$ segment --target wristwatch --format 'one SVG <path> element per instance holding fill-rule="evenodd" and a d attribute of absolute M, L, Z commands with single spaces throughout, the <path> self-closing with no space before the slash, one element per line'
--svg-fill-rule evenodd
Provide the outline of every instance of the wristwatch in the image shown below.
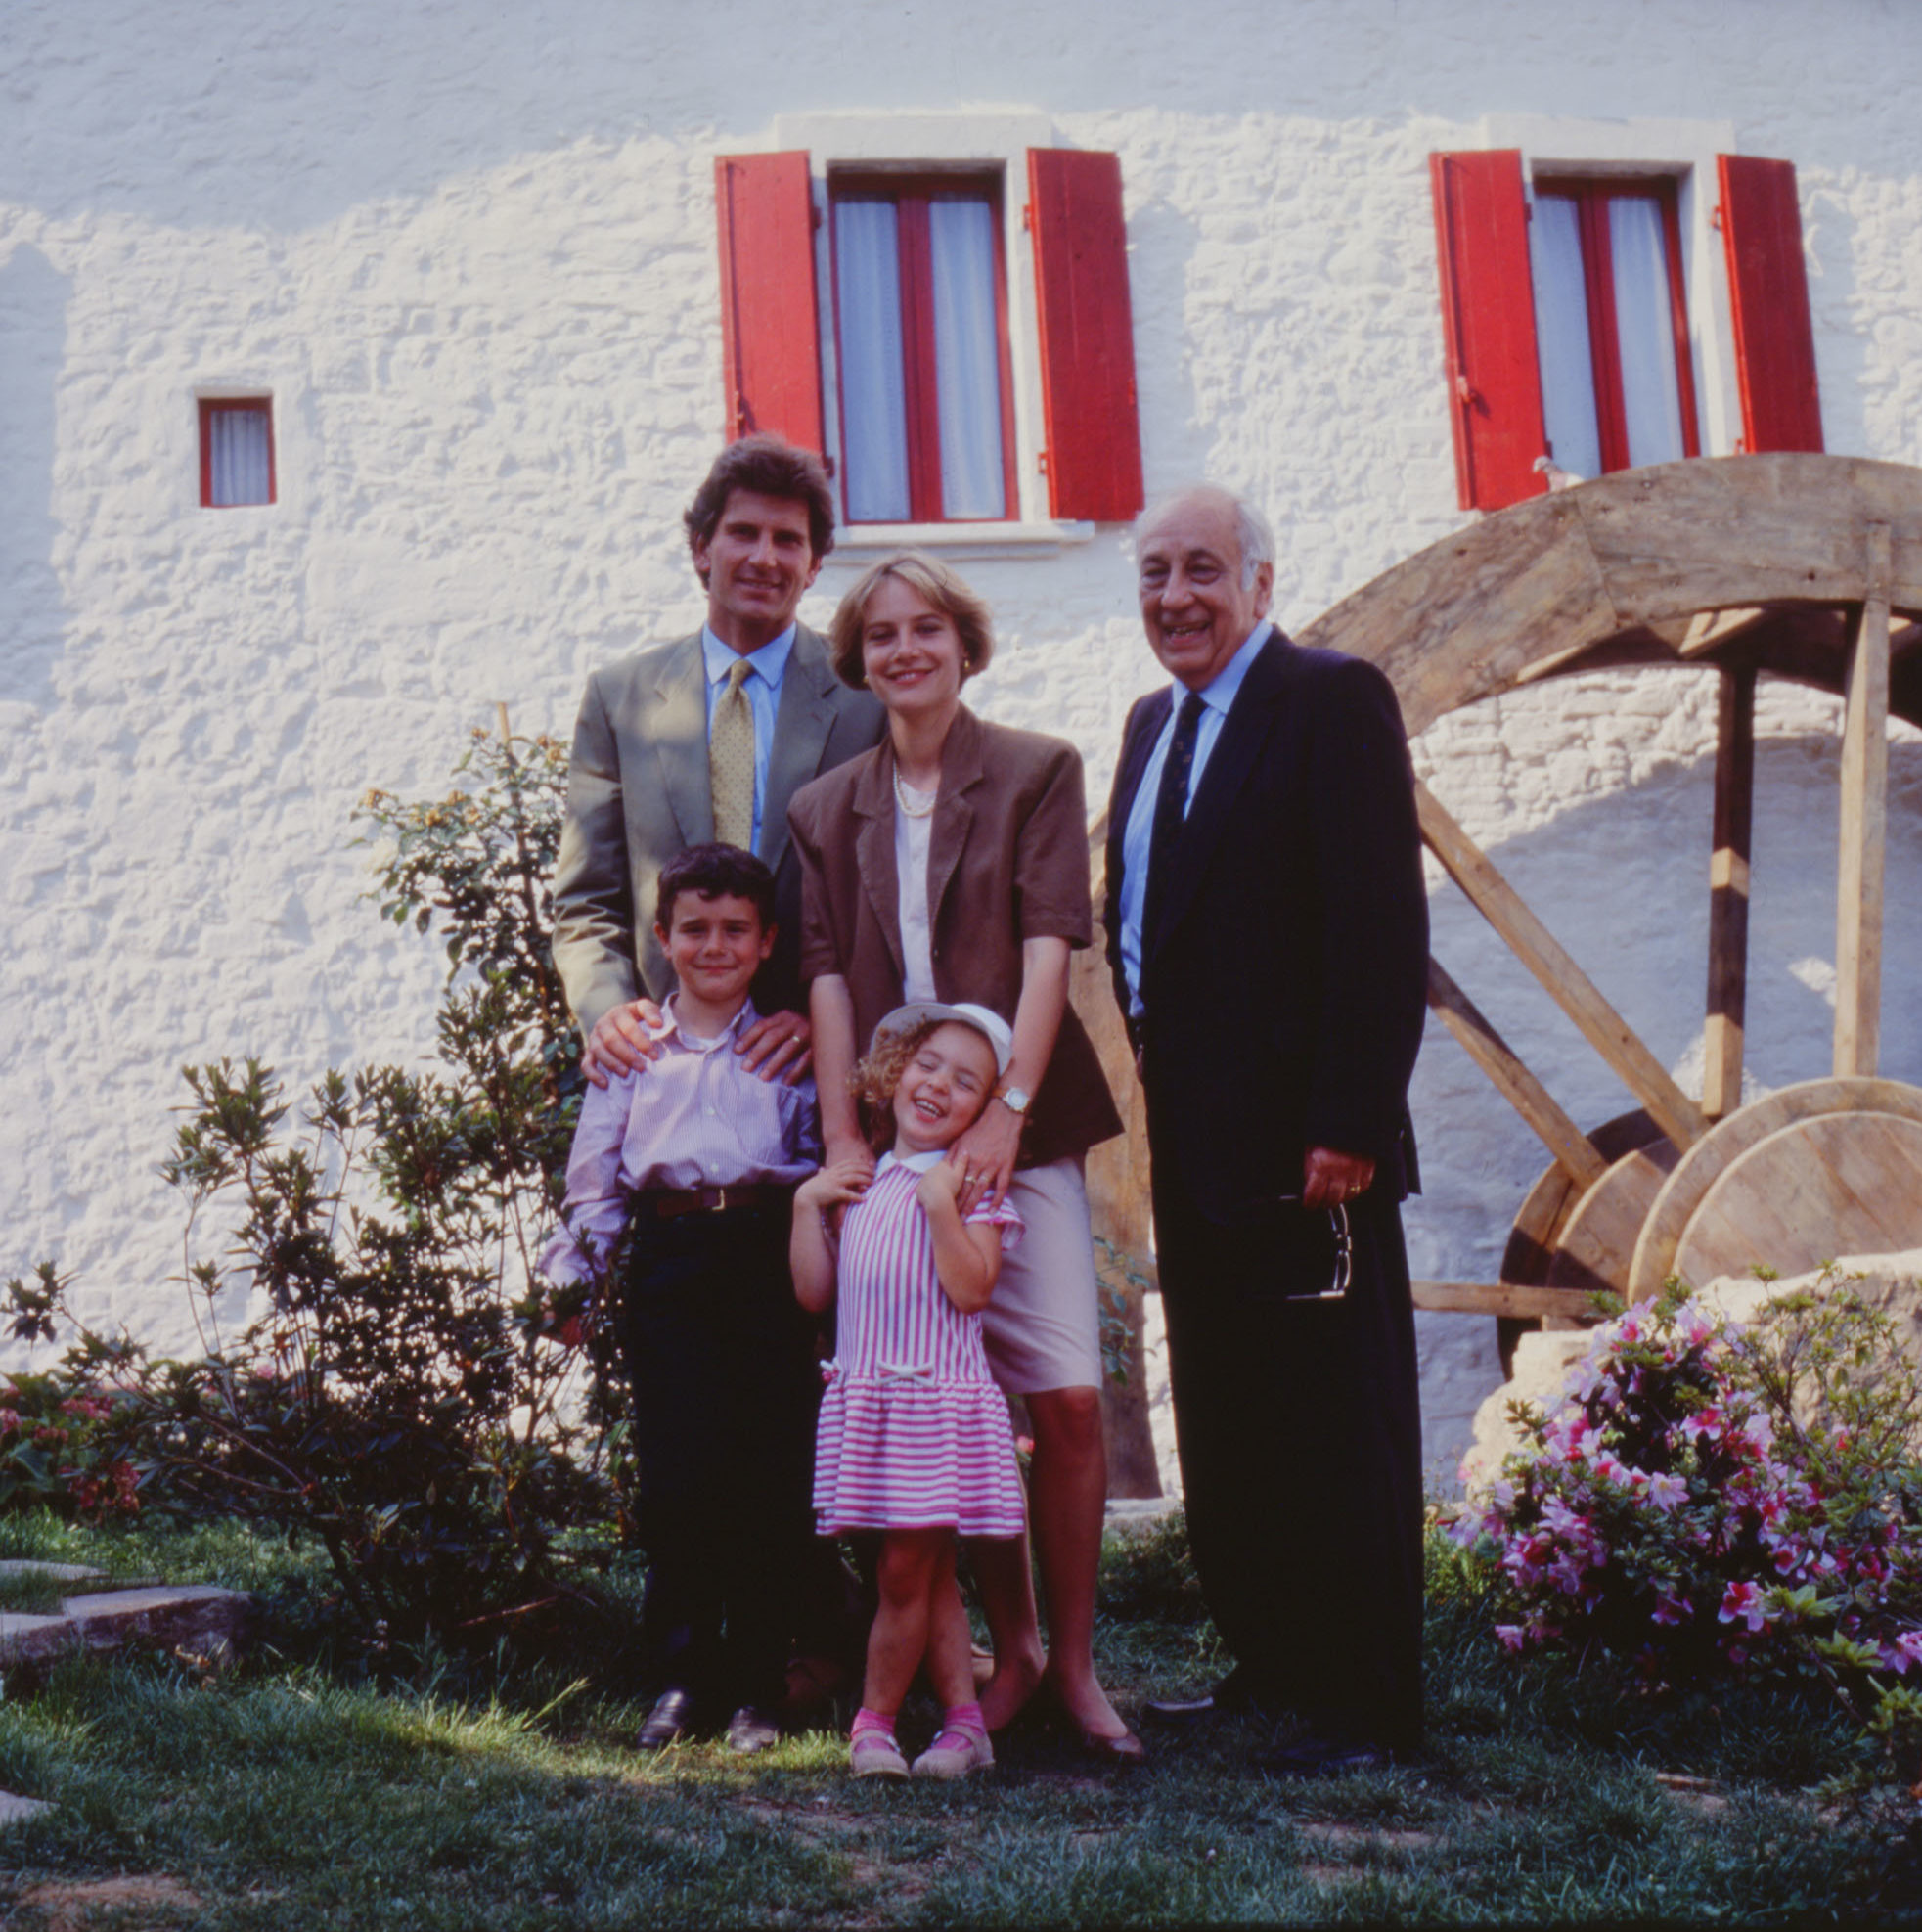
<path fill-rule="evenodd" d="M 1017 1116 L 1024 1116 L 1031 1103 L 1031 1096 L 1026 1090 L 1018 1086 L 1010 1085 L 1001 1091 L 998 1097 L 1008 1109 Z"/>

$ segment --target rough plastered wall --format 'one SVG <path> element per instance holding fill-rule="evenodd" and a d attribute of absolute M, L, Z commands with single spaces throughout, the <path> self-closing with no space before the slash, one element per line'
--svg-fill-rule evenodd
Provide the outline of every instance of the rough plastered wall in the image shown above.
<path fill-rule="evenodd" d="M 1293 625 L 1456 524 L 1426 168 L 1431 148 L 1482 145 L 1498 115 L 1691 119 L 1800 168 L 1829 447 L 1922 462 L 1922 137 L 1899 91 L 1862 80 L 1915 67 L 1922 22 L 1905 5 L 1750 0 L 1734 32 L 1726 0 L 1227 4 L 1198 13 L 1134 0 L 951 8 L 738 0 L 724 12 L 613 0 L 339 0 L 325 11 L 11 0 L 0 122 L 0 883 L 7 997 L 0 1011 L 0 1273 L 49 1254 L 79 1277 L 86 1306 L 177 1348 L 194 1340 L 177 1286 L 181 1207 L 157 1180 L 185 1061 L 256 1054 L 301 1084 L 329 1065 L 425 1056 L 438 975 L 433 950 L 374 921 L 349 815 L 364 788 L 432 789 L 498 698 L 521 731 L 566 731 L 589 668 L 700 616 L 676 518 L 723 432 L 711 157 L 771 143 L 777 115 L 843 111 L 914 114 L 1016 108 L 1048 116 L 1057 142 L 1118 149 L 1126 180 L 1144 449 L 1151 487 L 1207 472 L 1263 500 L 1281 539 L 1276 614 Z M 1423 772 L 1665 1058 L 1699 1056 L 1711 696 L 1685 676 L 1557 685 L 1439 722 L 1416 748 Z M 1055 554 L 969 564 L 1005 633 L 982 709 L 1075 738 L 1100 796 L 1127 703 L 1157 677 L 1133 617 L 1126 533 L 1106 527 Z M 1825 1066 L 1835 784 L 1830 708 L 1777 693 L 1764 716 L 1752 1002 L 1754 1076 L 1774 1085 Z M 1416 1078 L 1429 1192 L 1408 1215 L 1416 1274 L 1486 1279 L 1542 1152 L 1445 1038 L 1435 1039 Z M 1586 1122 L 1628 1103 L 1471 914 L 1438 888 L 1437 951 Z M 281 502 L 263 511 L 198 508 L 195 392 L 223 384 L 273 392 Z M 1490 1323 L 1423 1318 L 1431 1452 L 1446 1466 L 1495 1370 Z M 1916 957 L 1922 768 L 1909 741 L 1896 754 L 1890 958 Z M 1899 997 L 1887 1015 L 1887 1070 L 1922 1078 L 1918 1024 Z M 804 611 L 823 622 L 847 569 L 833 566 Z"/>

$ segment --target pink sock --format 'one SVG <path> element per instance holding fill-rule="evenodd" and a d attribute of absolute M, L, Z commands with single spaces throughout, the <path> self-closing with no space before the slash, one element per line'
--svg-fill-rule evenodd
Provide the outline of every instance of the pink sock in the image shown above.
<path fill-rule="evenodd" d="M 858 1711 L 851 1727 L 850 1735 L 851 1740 L 871 1730 L 878 1730 L 892 1735 L 896 1714 L 879 1712 L 864 1706 Z"/>
<path fill-rule="evenodd" d="M 964 1730 L 985 1737 L 987 1730 L 979 1702 L 970 1703 L 945 1708 L 943 1716 L 943 1730 Z"/>

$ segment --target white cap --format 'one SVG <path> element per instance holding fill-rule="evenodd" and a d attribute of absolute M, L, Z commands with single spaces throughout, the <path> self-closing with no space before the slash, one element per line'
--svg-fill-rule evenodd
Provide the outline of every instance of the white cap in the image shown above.
<path fill-rule="evenodd" d="M 1013 1040 L 1010 1027 L 999 1014 L 982 1006 L 969 1003 L 950 1005 L 937 1002 L 914 1002 L 895 1009 L 876 1025 L 870 1051 L 878 1051 L 884 1036 L 913 1030 L 928 1022 L 952 1021 L 967 1025 L 982 1034 L 994 1049 L 998 1074 L 1005 1074 L 1012 1056 Z"/>

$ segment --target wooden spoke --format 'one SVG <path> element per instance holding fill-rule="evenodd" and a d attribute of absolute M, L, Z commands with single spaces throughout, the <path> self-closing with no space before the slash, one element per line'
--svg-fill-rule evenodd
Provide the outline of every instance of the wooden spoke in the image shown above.
<path fill-rule="evenodd" d="M 1586 1323 L 1594 1321 L 1594 1308 L 1589 1293 L 1584 1290 L 1498 1283 L 1476 1283 L 1416 1281 L 1410 1283 L 1413 1306 L 1433 1312 L 1468 1313 L 1512 1318 L 1550 1318 Z"/>
<path fill-rule="evenodd" d="M 1755 667 L 1746 665 L 1721 672 L 1714 805 L 1703 1112 L 1712 1121 L 1732 1112 L 1741 1102 L 1753 805 Z"/>
<path fill-rule="evenodd" d="M 1736 608 L 1703 611 L 1689 619 L 1677 647 L 1678 654 L 1686 660 L 1727 644 L 1752 629 L 1770 613 L 1767 607 L 1741 607 Z"/>
<path fill-rule="evenodd" d="M 1838 876 L 1837 988 L 1833 1071 L 1837 1077 L 1873 1076 L 1878 1060 L 1888 751 L 1887 746 L 1890 666 L 1891 534 L 1888 524 L 1868 525 L 1865 596 L 1850 637 L 1845 691 L 1845 712 L 1841 771 L 1841 827 Z"/>
<path fill-rule="evenodd" d="M 1518 958 L 1530 969 L 1678 1149 L 1691 1146 L 1708 1128 L 1702 1110 L 1682 1093 L 1659 1061 L 1425 786 L 1416 782 L 1416 801 L 1424 842 Z"/>
<path fill-rule="evenodd" d="M 1589 1188 L 1605 1174 L 1609 1163 L 1440 965 L 1431 957 L 1428 964 L 1428 1004 L 1527 1124 L 1539 1135 L 1559 1166 L 1579 1188 Z"/>

